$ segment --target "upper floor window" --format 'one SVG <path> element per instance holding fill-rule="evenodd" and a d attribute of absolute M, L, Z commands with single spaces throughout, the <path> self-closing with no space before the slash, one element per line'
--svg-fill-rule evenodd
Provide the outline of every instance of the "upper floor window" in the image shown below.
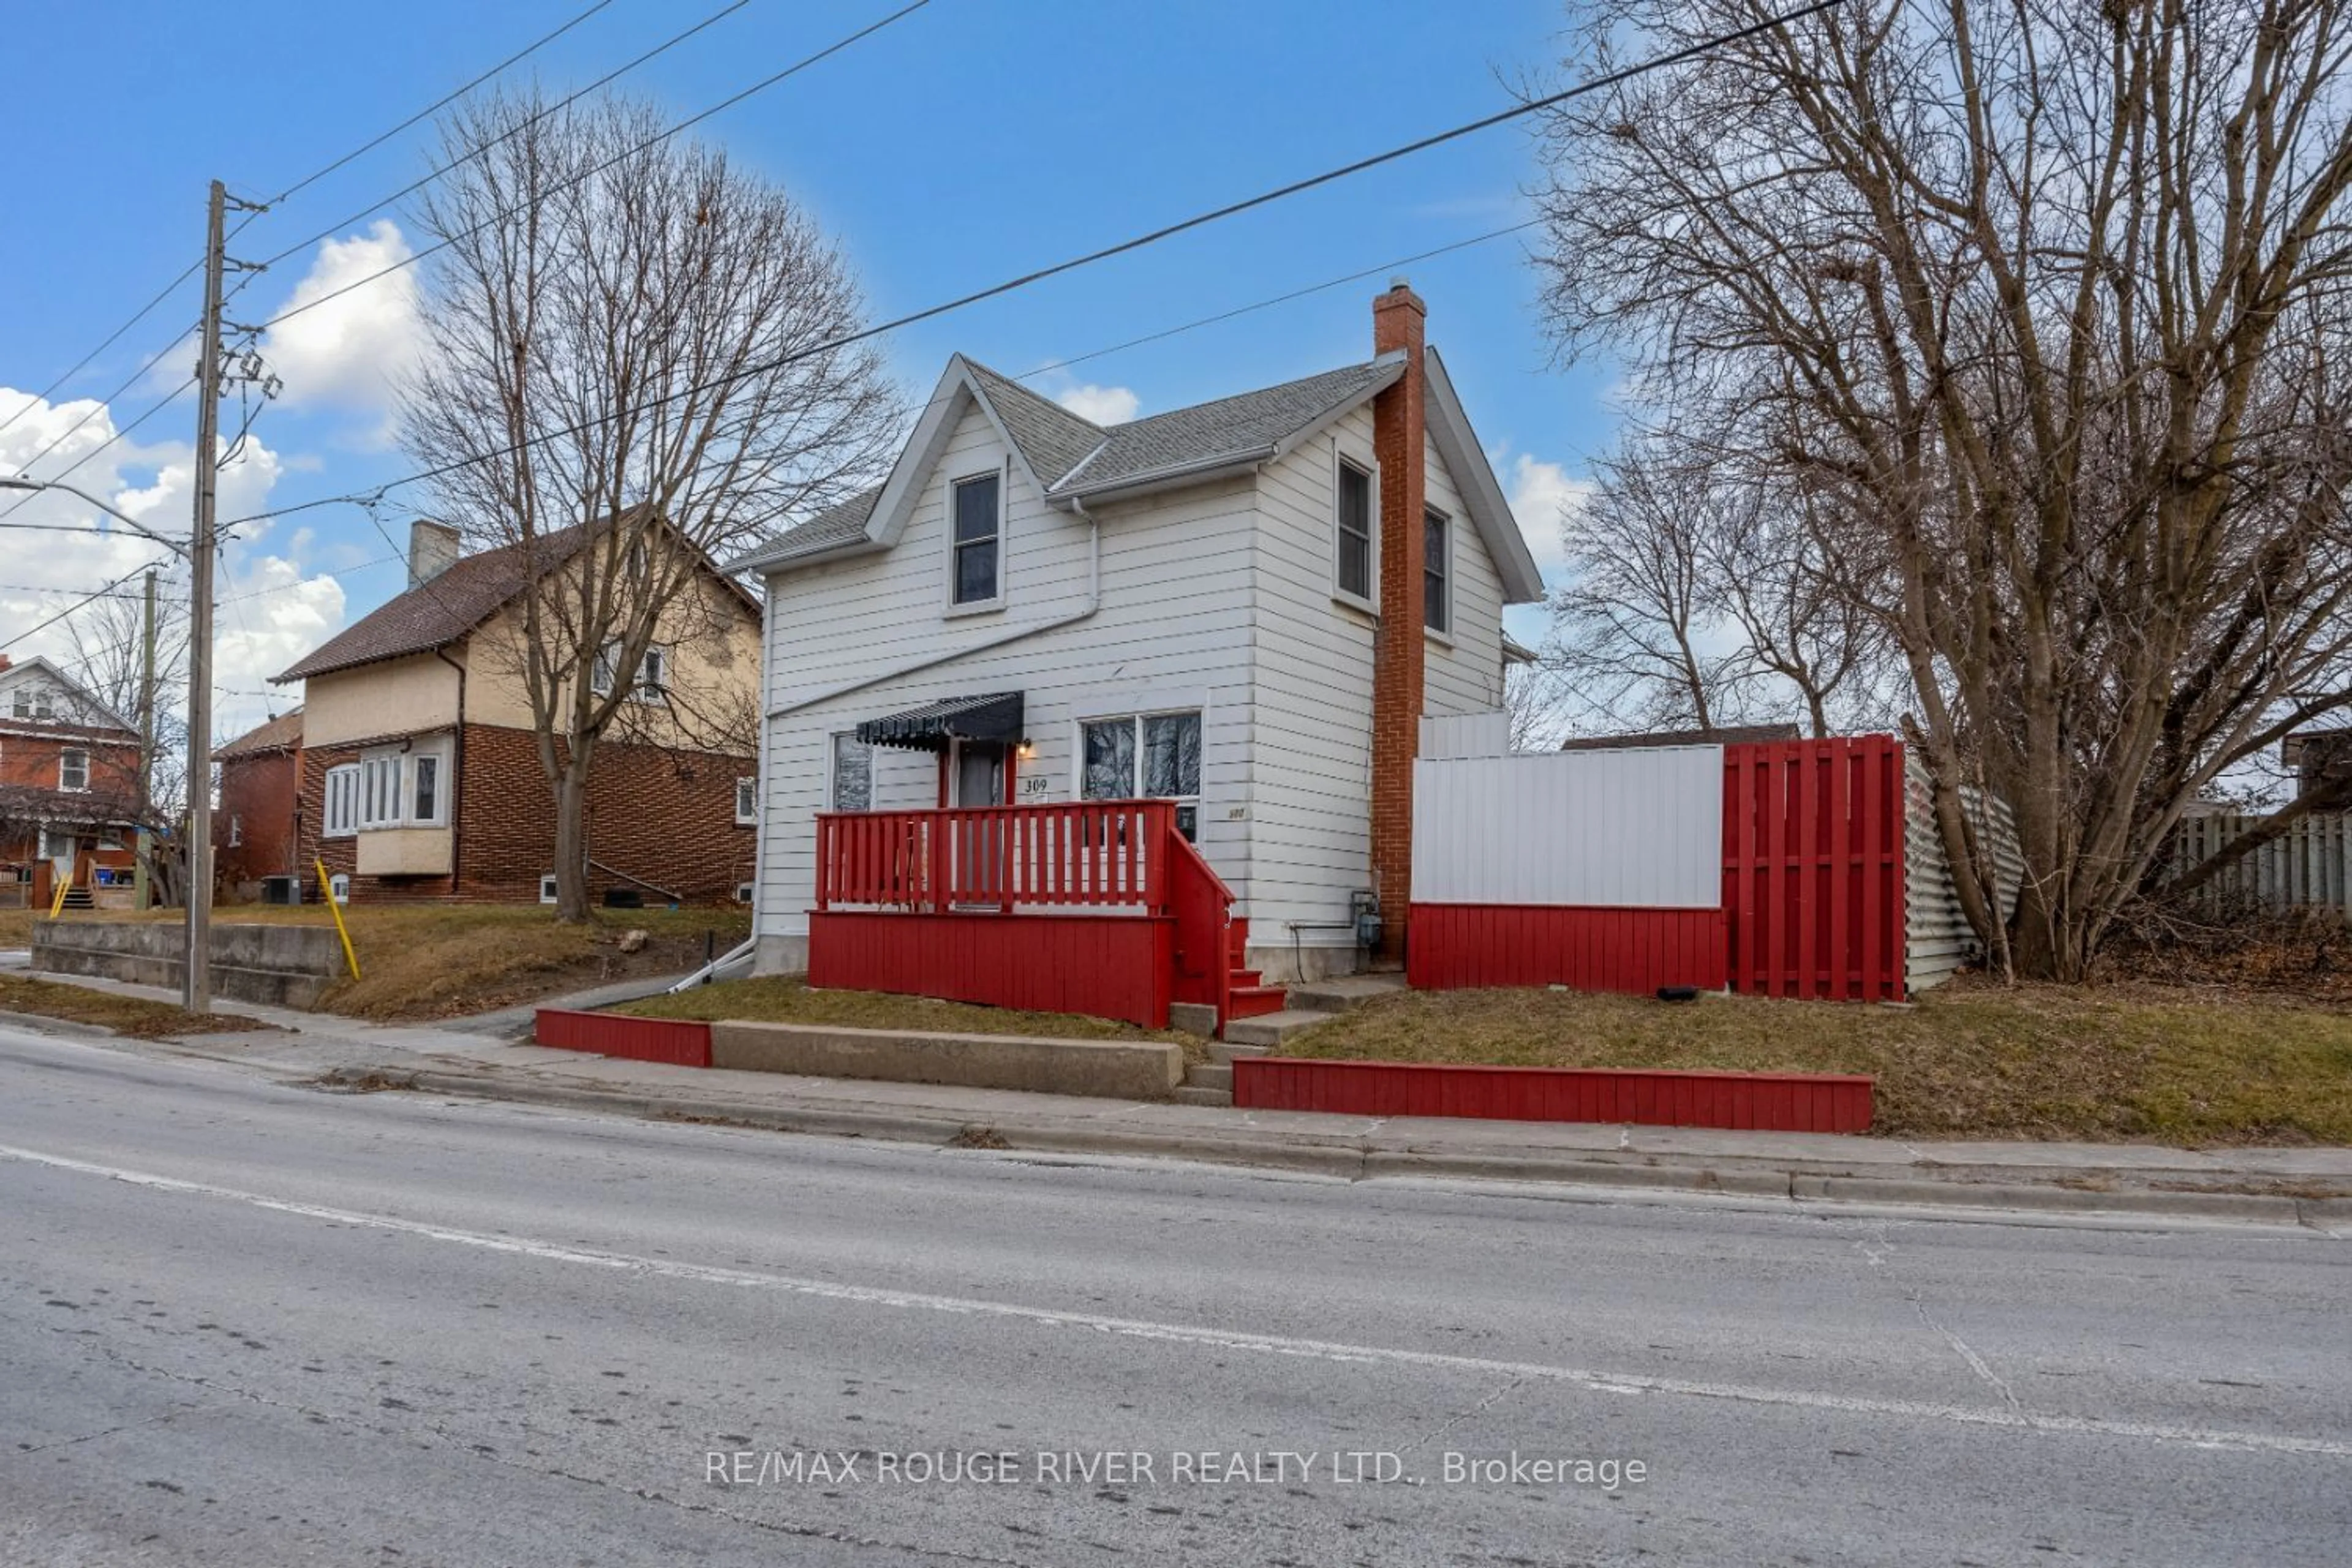
<path fill-rule="evenodd" d="M 872 809 L 872 745 L 858 739 L 854 731 L 833 734 L 829 805 L 835 811 L 867 811 Z"/>
<path fill-rule="evenodd" d="M 89 782 L 89 761 L 88 752 L 78 749 L 68 749 L 60 752 L 59 771 L 59 789 L 67 791 L 79 792 L 88 790 Z"/>
<path fill-rule="evenodd" d="M 956 481 L 952 487 L 952 517 L 951 602 L 958 605 L 992 603 L 1001 596 L 1001 475 L 991 473 Z"/>
<path fill-rule="evenodd" d="M 1373 595 L 1373 543 L 1375 522 L 1372 476 L 1369 470 L 1343 458 L 1339 462 L 1337 475 L 1335 586 L 1339 595 L 1369 605 Z"/>
<path fill-rule="evenodd" d="M 11 693 L 9 711 L 12 717 L 21 720 L 50 720 L 55 717 L 54 694 L 50 689 L 35 681 L 26 681 L 17 685 Z"/>
<path fill-rule="evenodd" d="M 668 650 L 656 645 L 646 648 L 627 695 L 636 701 L 657 703 L 666 700 L 669 664 Z M 598 653 L 592 669 L 592 690 L 600 696 L 611 692 L 620 658 L 618 642 L 606 644 Z"/>
<path fill-rule="evenodd" d="M 1431 510 L 1424 513 L 1423 612 L 1425 630 L 1447 636 L 1452 632 L 1452 584 L 1450 545 L 1451 540 L 1450 521 L 1444 513 Z"/>

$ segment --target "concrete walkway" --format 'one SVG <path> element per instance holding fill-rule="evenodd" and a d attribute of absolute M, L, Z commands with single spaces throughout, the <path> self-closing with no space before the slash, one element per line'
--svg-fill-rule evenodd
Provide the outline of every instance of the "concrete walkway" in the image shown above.
<path fill-rule="evenodd" d="M 241 1003 L 231 1006 L 285 1032 L 213 1034 L 164 1044 L 122 1041 L 124 1047 L 206 1058 L 294 1079 L 472 1096 L 656 1119 L 707 1121 L 809 1133 L 1055 1152 L 1148 1156 L 1302 1170 L 1353 1178 L 1411 1176 L 1512 1180 L 1714 1193 L 1781 1201 L 1945 1205 L 2059 1212 L 2167 1215 L 2326 1228 L 2352 1235 L 2352 1149 L 2329 1147 L 2182 1149 L 2159 1145 L 2025 1142 L 1906 1142 L 1886 1138 L 1595 1124 L 1339 1116 L 693 1068 L 546 1049 L 526 1042 L 527 1009 L 437 1026 L 386 1025 Z M 177 998 L 164 989 L 89 978 L 42 977 L 163 1002 Z M 110 1038 L 101 1031 L 24 1014 L 10 1020 L 53 1033 Z"/>

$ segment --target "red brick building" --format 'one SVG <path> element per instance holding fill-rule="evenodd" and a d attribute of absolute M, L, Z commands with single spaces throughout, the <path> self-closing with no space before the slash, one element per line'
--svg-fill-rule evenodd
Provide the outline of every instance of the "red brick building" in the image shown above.
<path fill-rule="evenodd" d="M 523 633 L 520 601 L 535 580 L 520 545 L 461 556 L 454 530 L 421 520 L 412 526 L 410 587 L 275 679 L 303 683 L 304 704 L 289 750 L 256 746 L 249 785 L 254 819 L 278 819 L 289 774 L 294 789 L 291 847 L 308 898 L 316 897 L 314 858 L 359 900 L 552 901 L 557 814 L 541 761 L 518 648 Z M 586 802 L 587 874 L 591 900 L 632 895 L 646 904 L 734 902 L 754 877 L 756 761 L 750 721 L 729 727 L 703 721 L 715 714 L 756 712 L 760 634 L 759 602 L 698 558 L 694 583 L 675 611 L 676 636 L 658 641 L 632 682 L 631 721 L 599 744 Z M 588 570 L 588 531 L 575 528 L 540 541 L 541 574 Z M 223 807 L 254 831 L 225 776 Z"/>
<path fill-rule="evenodd" d="M 58 880 L 70 880 L 75 907 L 128 903 L 134 877 L 136 820 L 141 804 L 141 744 L 138 730 L 41 657 L 15 661 L 0 654 L 0 907 L 46 906 Z"/>
<path fill-rule="evenodd" d="M 215 751 L 220 783 L 212 834 L 218 886 L 227 897 L 250 900 L 260 897 L 269 878 L 301 878 L 299 816 L 302 761 L 302 718 L 299 707 L 268 721 Z"/>

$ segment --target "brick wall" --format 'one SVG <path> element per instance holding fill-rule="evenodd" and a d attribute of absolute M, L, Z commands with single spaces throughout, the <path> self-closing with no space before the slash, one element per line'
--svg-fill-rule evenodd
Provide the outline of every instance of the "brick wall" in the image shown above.
<path fill-rule="evenodd" d="M 587 827 L 593 902 L 613 886 L 637 887 L 648 903 L 662 902 L 659 888 L 698 905 L 730 902 L 737 886 L 753 879 L 754 828 L 734 823 L 735 781 L 756 772 L 753 759 L 650 746 L 608 744 L 599 747 L 591 777 Z M 555 809 L 529 731 L 468 724 L 462 731 L 457 770 L 455 876 L 353 879 L 352 897 L 365 901 L 537 901 L 541 878 L 554 869 Z M 331 875 L 354 871 L 356 838 L 320 839 L 326 771 L 336 764 L 357 761 L 366 747 L 342 747 L 303 751 L 301 823 L 303 865 L 320 855 Z"/>
<path fill-rule="evenodd" d="M 212 826 L 217 882 L 242 896 L 252 897 L 261 878 L 292 874 L 312 875 L 301 858 L 297 822 L 300 800 L 301 765 L 299 752 L 289 749 L 227 758 L 220 763 L 219 802 Z"/>
<path fill-rule="evenodd" d="M 1380 624 L 1375 639 L 1370 794 L 1371 860 L 1381 894 L 1384 930 L 1379 956 L 1394 961 L 1403 955 L 1411 887 L 1412 777 L 1424 692 L 1423 513 L 1426 490 L 1423 356 L 1426 306 L 1401 279 L 1374 302 L 1375 353 L 1405 352 L 1408 365 L 1402 378 L 1376 396 L 1373 407 L 1375 455 L 1380 467 Z"/>
<path fill-rule="evenodd" d="M 135 810 L 138 790 L 139 752 L 136 744 L 79 733 L 45 733 L 19 725 L 0 726 L 0 868 L 10 873 L 35 861 L 38 851 L 38 820 L 53 818 L 62 822 L 129 821 Z M 61 752 L 69 748 L 81 750 L 89 755 L 89 788 L 70 793 L 59 790 Z M 97 864 L 127 869 L 135 857 L 125 851 L 99 851 Z"/>

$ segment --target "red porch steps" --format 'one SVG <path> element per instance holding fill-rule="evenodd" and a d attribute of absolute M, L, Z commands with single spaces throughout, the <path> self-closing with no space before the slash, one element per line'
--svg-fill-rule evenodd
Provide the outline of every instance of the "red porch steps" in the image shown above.
<path fill-rule="evenodd" d="M 1237 919 L 1230 922 L 1228 942 L 1229 980 L 1227 1019 L 1256 1016 L 1281 1011 L 1286 1005 L 1286 987 L 1264 984 L 1261 972 L 1246 967 L 1248 920 Z"/>

